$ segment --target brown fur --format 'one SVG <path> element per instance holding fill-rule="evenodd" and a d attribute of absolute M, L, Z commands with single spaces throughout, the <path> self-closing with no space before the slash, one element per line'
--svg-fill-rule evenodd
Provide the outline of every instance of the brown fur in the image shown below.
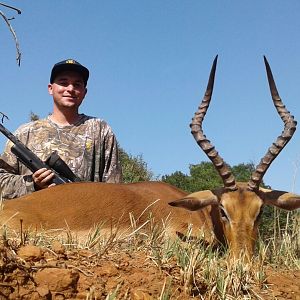
<path fill-rule="evenodd" d="M 129 215 L 131 213 L 137 221 L 137 226 L 141 225 L 148 221 L 150 211 L 155 221 L 160 224 L 168 219 L 167 234 L 185 236 L 189 224 L 193 224 L 193 234 L 204 233 L 206 240 L 211 242 L 213 238 L 223 244 L 228 244 L 232 254 L 236 258 L 243 250 L 250 258 L 253 254 L 258 228 L 258 219 L 263 205 L 268 204 L 291 210 L 300 208 L 300 196 L 286 192 L 263 189 L 256 191 L 249 191 L 246 183 L 237 183 L 237 191 L 226 191 L 223 187 L 212 191 L 208 190 L 188 194 L 177 188 L 168 184 L 160 182 L 144 182 L 129 184 L 85 183 L 73 183 L 56 186 L 21 197 L 17 199 L 5 201 L 3 210 L 0 215 L 0 222 L 14 229 L 20 229 L 20 219 L 23 220 L 24 227 L 51 229 L 66 228 L 66 224 L 73 231 L 85 234 L 95 225 L 104 222 L 103 229 L 110 230 L 112 225 L 117 226 L 123 231 L 131 227 Z"/>
<path fill-rule="evenodd" d="M 87 232 L 93 225 L 105 222 L 104 227 L 110 229 L 111 225 L 119 225 L 121 229 L 125 230 L 131 226 L 129 216 L 131 212 L 136 220 L 139 218 L 138 225 L 141 225 L 149 219 L 149 212 L 151 211 L 155 221 L 160 223 L 166 220 L 170 214 L 168 229 L 169 234 L 175 234 L 176 232 L 185 233 L 190 223 L 194 224 L 194 228 L 202 228 L 206 229 L 206 234 L 209 235 L 212 227 L 207 210 L 196 212 L 191 212 L 169 206 L 168 202 L 181 198 L 188 194 L 168 184 L 159 182 L 141 182 L 130 184 L 88 183 L 73 183 L 60 185 L 46 189 L 12 200 L 8 200 L 4 202 L 4 209 L 0 214 L 0 222 L 6 224 L 10 227 L 16 229 L 20 229 L 20 219 L 23 220 L 24 228 L 39 228 L 50 229 L 65 228 L 67 223 L 70 230 L 83 233 Z"/>

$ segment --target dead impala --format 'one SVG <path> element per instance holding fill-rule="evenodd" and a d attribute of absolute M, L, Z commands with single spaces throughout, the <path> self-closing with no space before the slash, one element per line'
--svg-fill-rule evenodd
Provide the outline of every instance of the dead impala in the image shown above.
<path fill-rule="evenodd" d="M 248 257 L 252 257 L 258 230 L 258 222 L 264 205 L 271 205 L 288 210 L 293 210 L 300 207 L 300 195 L 297 195 L 283 191 L 272 190 L 264 189 L 260 187 L 263 177 L 272 162 L 286 145 L 292 137 L 296 129 L 296 122 L 293 117 L 283 104 L 277 90 L 269 64 L 265 57 L 264 58 L 269 85 L 274 105 L 279 115 L 284 123 L 284 129 L 281 134 L 268 150 L 254 171 L 248 183 L 237 183 L 229 168 L 204 134 L 202 128 L 202 123 L 210 103 L 212 94 L 217 61 L 216 57 L 212 67 L 206 92 L 201 104 L 195 114 L 191 124 L 192 133 L 196 141 L 201 148 L 212 162 L 223 181 L 224 187 L 209 191 L 202 191 L 191 194 L 182 199 L 171 202 L 170 205 L 178 207 L 182 207 L 191 211 L 195 211 L 210 207 L 210 212 L 215 230 L 214 230 L 217 240 L 223 243 L 227 242 L 233 256 L 237 257 L 242 250 L 246 253 Z"/>
<path fill-rule="evenodd" d="M 287 192 L 260 188 L 260 184 L 264 175 L 271 163 L 290 140 L 296 128 L 296 123 L 281 101 L 268 63 L 265 58 L 266 71 L 273 101 L 277 111 L 284 123 L 284 130 L 262 159 L 248 183 L 237 183 L 229 168 L 204 134 L 202 128 L 202 123 L 210 103 L 213 89 L 217 60 L 216 56 L 212 67 L 206 92 L 201 104 L 196 112 L 191 124 L 192 134 L 201 148 L 212 162 L 223 181 L 224 186 L 214 190 L 207 190 L 188 194 L 177 188 L 161 182 L 144 182 L 129 184 L 87 183 L 69 183 L 42 190 L 13 200 L 5 201 L 4 208 L 0 215 L 0 222 L 16 229 L 20 229 L 20 218 L 26 227 L 61 228 L 68 224 L 70 229 L 85 234 L 95 224 L 105 221 L 103 228 L 110 230 L 112 224 L 118 224 L 119 228 L 126 229 L 131 226 L 129 216 L 131 212 L 138 221 L 138 225 L 148 221 L 148 213 L 150 210 L 155 220 L 159 222 L 168 218 L 167 229 L 168 234 L 185 234 L 189 224 L 193 224 L 194 233 L 196 228 L 202 229 L 207 240 L 214 240 L 228 245 L 232 255 L 236 257 L 243 251 L 251 258 L 257 235 L 259 217 L 264 205 L 272 205 L 289 210 L 300 208 L 300 196 Z"/>

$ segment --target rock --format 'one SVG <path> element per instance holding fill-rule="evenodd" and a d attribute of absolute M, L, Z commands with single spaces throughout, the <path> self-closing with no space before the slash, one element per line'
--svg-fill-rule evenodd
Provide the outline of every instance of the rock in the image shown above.
<path fill-rule="evenodd" d="M 44 297 L 48 297 L 46 296 L 50 295 L 50 293 L 49 289 L 44 286 L 40 286 L 42 287 L 37 287 L 36 290 L 38 292 L 39 296 Z"/>
<path fill-rule="evenodd" d="M 54 241 L 51 245 L 51 249 L 57 254 L 64 255 L 66 250 L 65 246 L 63 245 L 58 241 Z"/>
<path fill-rule="evenodd" d="M 71 270 L 67 269 L 53 268 L 46 268 L 36 273 L 35 277 L 35 281 L 37 285 L 41 288 L 45 288 L 50 290 L 52 292 L 60 292 L 75 291 L 79 277 L 79 273 L 76 271 Z"/>
<path fill-rule="evenodd" d="M 21 247 L 18 252 L 19 257 L 20 257 L 26 261 L 37 261 L 42 259 L 44 253 L 42 249 L 36 246 L 32 245 L 28 245 Z"/>

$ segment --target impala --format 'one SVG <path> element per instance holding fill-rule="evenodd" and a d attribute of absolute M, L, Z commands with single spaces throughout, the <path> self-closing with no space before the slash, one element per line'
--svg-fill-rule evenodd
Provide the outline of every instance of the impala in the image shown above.
<path fill-rule="evenodd" d="M 177 207 L 182 207 L 188 210 L 193 211 L 201 210 L 210 207 L 210 213 L 212 217 L 215 235 L 218 241 L 224 244 L 228 243 L 230 249 L 233 256 L 237 257 L 243 249 L 248 257 L 252 257 L 258 230 L 258 224 L 262 210 L 265 205 L 271 205 L 288 210 L 293 210 L 300 207 L 300 195 L 297 195 L 283 191 L 264 189 L 260 187 L 264 175 L 272 162 L 286 145 L 292 137 L 296 129 L 296 122 L 293 117 L 283 104 L 277 90 L 269 64 L 266 58 L 264 58 L 269 85 L 274 105 L 279 115 L 284 123 L 284 129 L 281 134 L 268 150 L 254 171 L 248 183 L 237 183 L 232 173 L 224 161 L 204 134 L 202 127 L 202 123 L 210 103 L 213 90 L 217 60 L 217 56 L 213 63 L 205 95 L 201 104 L 195 114 L 191 124 L 192 133 L 197 143 L 211 161 L 222 179 L 224 186 L 215 190 L 207 191 L 202 191 L 191 194 L 182 199 L 171 202 L 170 205 Z"/>
<path fill-rule="evenodd" d="M 243 251 L 250 257 L 252 257 L 258 230 L 258 222 L 264 205 L 273 205 L 288 210 L 293 210 L 300 207 L 300 196 L 282 191 L 264 189 L 259 186 L 263 177 L 272 162 L 292 137 L 296 127 L 296 123 L 281 101 L 267 60 L 264 58 L 272 98 L 277 111 L 284 123 L 284 130 L 262 159 L 248 183 L 237 183 L 229 168 L 204 134 L 202 128 L 202 123 L 210 103 L 213 89 L 217 60 L 217 56 L 213 63 L 205 95 L 191 123 L 192 133 L 196 141 L 212 162 L 222 179 L 224 186 L 214 190 L 206 190 L 189 194 L 170 185 L 160 182 L 144 182 L 129 184 L 91 183 L 93 182 L 63 184 L 36 192 L 13 200 L 5 201 L 3 210 L 0 215 L 0 222 L 17 230 L 20 226 L 20 218 L 25 226 L 49 228 L 60 228 L 68 225 L 70 229 L 85 235 L 94 224 L 104 222 L 103 229 L 110 229 L 113 224 L 122 229 L 127 229 L 130 225 L 129 213 L 133 214 L 139 225 L 147 222 L 150 210 L 154 220 L 159 221 L 169 219 L 166 223 L 166 232 L 171 235 L 175 234 L 184 235 L 189 225 L 192 224 L 195 233 L 199 228 L 208 242 L 213 239 L 219 243 L 228 245 L 232 255 L 236 257 Z"/>

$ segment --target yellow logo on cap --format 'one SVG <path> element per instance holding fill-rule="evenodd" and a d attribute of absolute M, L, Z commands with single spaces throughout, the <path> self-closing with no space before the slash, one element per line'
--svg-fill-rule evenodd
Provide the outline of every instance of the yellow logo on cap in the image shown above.
<path fill-rule="evenodd" d="M 70 64 L 74 64 L 76 62 L 74 60 L 70 59 L 65 61 L 67 62 L 65 63 Z"/>

